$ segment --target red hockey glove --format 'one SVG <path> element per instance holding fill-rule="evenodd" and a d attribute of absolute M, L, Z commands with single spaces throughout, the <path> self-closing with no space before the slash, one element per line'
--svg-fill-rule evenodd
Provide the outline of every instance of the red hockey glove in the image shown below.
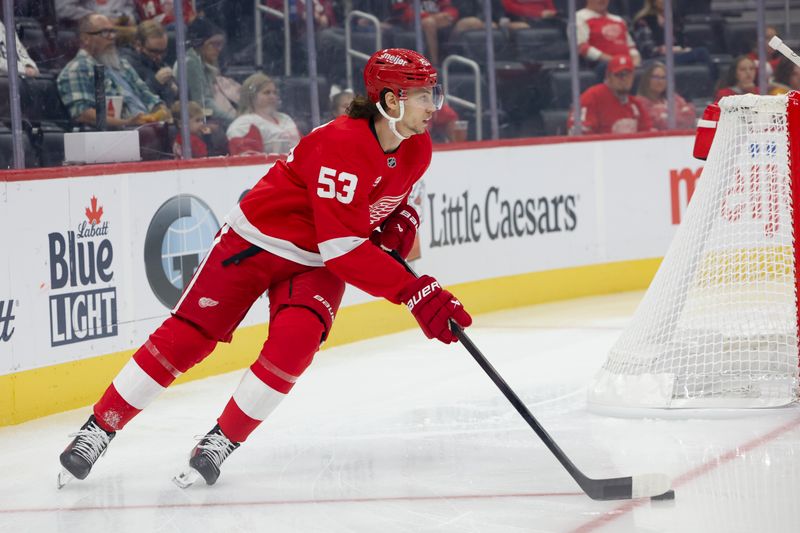
<path fill-rule="evenodd" d="M 409 204 L 404 204 L 395 210 L 384 222 L 380 233 L 376 230 L 371 236 L 371 241 L 385 250 L 390 251 L 397 251 L 404 259 L 408 257 L 414 242 L 419 224 L 419 217 L 416 211 Z"/>
<path fill-rule="evenodd" d="M 461 327 L 469 327 L 472 323 L 471 317 L 466 311 L 458 300 L 449 291 L 443 290 L 438 282 L 430 276 L 423 275 L 401 291 L 400 298 L 407 306 L 418 322 L 425 335 L 429 338 L 435 338 L 447 344 L 458 341 L 449 326 L 449 320 L 453 318 Z"/>

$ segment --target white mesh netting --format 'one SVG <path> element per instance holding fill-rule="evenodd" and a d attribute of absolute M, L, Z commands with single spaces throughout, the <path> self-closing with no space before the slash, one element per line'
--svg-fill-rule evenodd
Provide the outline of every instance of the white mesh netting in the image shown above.
<path fill-rule="evenodd" d="M 787 96 L 765 97 L 749 95 L 725 98 L 719 103 L 722 111 L 712 149 L 685 216 L 654 279 L 629 324 L 609 353 L 608 359 L 589 388 L 589 406 L 635 408 L 700 407 L 728 408 L 781 406 L 796 400 L 798 388 L 798 352 L 791 180 L 786 118 Z"/>

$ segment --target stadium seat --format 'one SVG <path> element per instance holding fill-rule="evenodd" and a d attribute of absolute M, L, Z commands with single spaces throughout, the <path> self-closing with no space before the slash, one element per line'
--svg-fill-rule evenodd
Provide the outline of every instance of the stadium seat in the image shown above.
<path fill-rule="evenodd" d="M 29 18 L 21 18 L 16 20 L 17 35 L 33 60 L 38 63 L 43 61 L 50 57 L 52 53 L 50 44 L 40 24 L 37 20 Z"/>
<path fill-rule="evenodd" d="M 305 76 L 291 76 L 293 77 L 284 78 L 279 81 L 280 92 L 282 104 L 282 111 L 293 117 L 306 114 L 310 116 L 310 105 L 311 99 L 310 82 L 310 78 Z M 318 77 L 317 80 L 320 115 L 324 117 L 330 107 L 330 101 L 329 97 L 330 89 L 330 85 L 325 77 Z"/>
<path fill-rule="evenodd" d="M 11 130 L 4 125 L 0 125 L 0 170 L 13 168 L 13 139 Z M 25 168 L 33 168 L 38 166 L 36 154 L 27 132 L 23 132 L 21 136 L 23 149 Z"/>
<path fill-rule="evenodd" d="M 555 109 L 566 109 L 572 106 L 572 101 L 571 76 L 569 69 L 551 72 L 551 80 L 554 99 L 552 107 Z M 582 70 L 578 72 L 579 80 L 580 93 L 598 82 L 595 72 L 592 70 Z"/>
<path fill-rule="evenodd" d="M 750 21 L 744 22 L 732 22 L 728 21 L 725 26 L 724 32 L 726 45 L 726 51 L 734 57 L 744 54 L 749 53 L 755 44 L 757 37 L 757 28 L 755 22 Z"/>
<path fill-rule="evenodd" d="M 713 94 L 714 83 L 709 74 L 707 65 L 675 65 L 675 87 L 677 92 L 687 100 L 698 98 L 706 97 L 710 98 Z"/>
<path fill-rule="evenodd" d="M 61 101 L 56 82 L 52 77 L 42 76 L 35 78 L 27 78 L 24 83 L 28 97 L 28 105 L 23 111 L 23 116 L 35 124 L 42 122 L 52 122 L 64 129 L 68 128 L 71 121 L 67 110 Z"/>
<path fill-rule="evenodd" d="M 391 42 L 393 47 L 417 50 L 416 39 L 416 33 L 412 31 L 408 31 L 394 30 L 392 33 Z"/>
<path fill-rule="evenodd" d="M 516 43 L 517 55 L 518 60 L 523 61 L 537 61 L 569 60 L 569 49 L 566 37 L 560 29 L 551 27 L 545 28 L 534 28 L 518 30 L 514 32 L 513 36 Z"/>
<path fill-rule="evenodd" d="M 701 47 L 706 47 L 710 53 L 715 54 L 725 52 L 725 46 L 720 34 L 714 28 L 710 22 L 696 22 L 685 24 L 683 29 L 684 45 L 692 48 Z"/>
<path fill-rule="evenodd" d="M 569 112 L 567 110 L 557 109 L 549 109 L 541 112 L 543 124 L 544 133 L 546 136 L 567 135 L 567 121 Z"/>
<path fill-rule="evenodd" d="M 486 46 L 486 30 L 472 30 L 463 32 L 452 41 L 452 45 L 456 47 L 453 51 L 477 62 L 482 65 L 485 65 L 487 61 Z M 502 31 L 498 30 L 493 30 L 494 54 L 495 62 L 512 61 L 516 59 L 514 47 L 510 41 Z"/>
<path fill-rule="evenodd" d="M 64 131 L 60 128 L 51 124 L 44 124 L 40 126 L 36 146 L 39 156 L 39 160 L 40 166 L 45 167 L 62 166 L 65 157 L 64 150 Z"/>

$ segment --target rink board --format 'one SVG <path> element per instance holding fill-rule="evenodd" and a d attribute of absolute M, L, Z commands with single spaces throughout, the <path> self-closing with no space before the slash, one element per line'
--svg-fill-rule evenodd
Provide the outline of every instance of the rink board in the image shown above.
<path fill-rule="evenodd" d="M 129 164 L 3 173 L 1 222 L 5 228 L 0 275 L 0 426 L 92 403 L 132 352 L 166 316 L 203 256 L 227 211 L 274 161 L 261 158 L 224 158 L 187 163 Z M 414 268 L 436 276 L 455 291 L 473 313 L 593 294 L 642 289 L 649 283 L 674 231 L 673 219 L 686 201 L 686 182 L 701 169 L 690 157 L 692 137 L 675 135 L 625 139 L 560 142 L 519 141 L 470 145 L 468 149 L 436 151 L 423 185 L 414 192 L 424 220 L 420 231 L 421 255 Z M 413 318 L 403 309 L 349 288 L 329 346 L 414 327 Z M 194 379 L 247 366 L 255 357 L 266 335 L 267 303 L 262 296 L 244 320 L 231 345 L 219 345 L 214 355 L 181 379 Z M 371 184 L 375 177 L 360 177 Z"/>

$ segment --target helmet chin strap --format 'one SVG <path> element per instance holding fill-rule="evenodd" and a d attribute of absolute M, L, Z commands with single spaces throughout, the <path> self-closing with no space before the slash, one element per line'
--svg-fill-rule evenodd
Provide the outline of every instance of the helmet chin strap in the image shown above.
<path fill-rule="evenodd" d="M 381 115 L 388 121 L 388 125 L 391 132 L 398 138 L 402 141 L 407 139 L 411 136 L 404 136 L 399 133 L 396 128 L 396 123 L 402 119 L 404 115 L 404 103 L 401 99 L 399 102 L 400 109 L 400 113 L 397 118 L 391 117 L 383 108 L 380 102 L 376 102 L 376 105 Z"/>

